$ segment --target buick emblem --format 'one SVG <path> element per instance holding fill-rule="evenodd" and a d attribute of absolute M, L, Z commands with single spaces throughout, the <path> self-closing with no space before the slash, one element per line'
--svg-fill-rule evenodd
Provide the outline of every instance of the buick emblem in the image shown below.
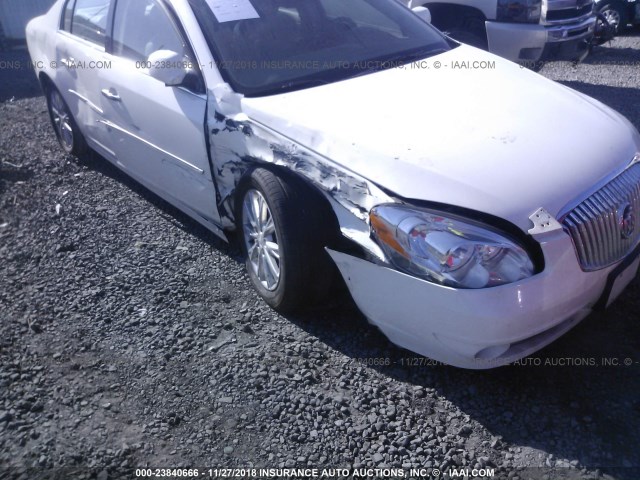
<path fill-rule="evenodd" d="M 619 220 L 619 224 L 621 235 L 623 239 L 628 239 L 634 234 L 635 228 L 635 214 L 632 206 L 630 203 L 626 203 L 618 209 Z"/>

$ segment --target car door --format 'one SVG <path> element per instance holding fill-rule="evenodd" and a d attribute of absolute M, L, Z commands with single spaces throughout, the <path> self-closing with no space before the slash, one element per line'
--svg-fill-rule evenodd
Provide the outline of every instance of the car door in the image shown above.
<path fill-rule="evenodd" d="M 68 0 L 65 5 L 56 46 L 56 68 L 55 83 L 81 128 L 85 137 L 92 147 L 104 156 L 112 157 L 114 152 L 107 146 L 108 138 L 106 128 L 98 122 L 103 116 L 99 91 L 99 76 L 102 70 L 109 67 L 105 59 L 105 47 L 107 23 L 112 0 Z"/>
<path fill-rule="evenodd" d="M 111 68 L 101 72 L 101 102 L 104 112 L 103 124 L 109 129 L 118 164 L 138 180 L 181 209 L 215 223 L 219 222 L 205 136 L 205 121 L 207 102 L 202 76 L 196 67 L 196 79 L 189 88 L 168 86 L 149 74 L 149 55 L 160 50 L 168 50 L 181 54 L 187 64 L 193 63 L 194 56 L 170 10 L 161 0 L 118 0 L 113 17 L 112 36 L 109 48 Z"/>

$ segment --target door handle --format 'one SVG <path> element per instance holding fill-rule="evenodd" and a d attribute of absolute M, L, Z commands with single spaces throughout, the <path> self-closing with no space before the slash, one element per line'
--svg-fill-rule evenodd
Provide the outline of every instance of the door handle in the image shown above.
<path fill-rule="evenodd" d="M 63 58 L 61 59 L 61 63 L 67 68 L 71 68 L 75 63 L 75 59 L 71 57 L 69 58 Z"/>
<path fill-rule="evenodd" d="M 121 98 L 114 89 L 102 89 L 101 91 L 102 95 L 109 99 L 110 100 L 117 101 L 121 101 Z"/>

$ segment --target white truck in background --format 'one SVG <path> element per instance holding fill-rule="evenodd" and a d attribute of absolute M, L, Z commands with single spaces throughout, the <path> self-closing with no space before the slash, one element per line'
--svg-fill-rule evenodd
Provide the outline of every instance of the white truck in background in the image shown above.
<path fill-rule="evenodd" d="M 588 54 L 590 41 L 593 37 L 597 18 L 594 13 L 594 0 L 408 0 L 408 7 L 413 8 L 419 6 L 427 7 L 431 14 L 431 21 L 433 25 L 461 42 L 487 49 L 491 52 L 521 64 L 534 67 L 542 61 L 553 58 L 580 61 Z"/>

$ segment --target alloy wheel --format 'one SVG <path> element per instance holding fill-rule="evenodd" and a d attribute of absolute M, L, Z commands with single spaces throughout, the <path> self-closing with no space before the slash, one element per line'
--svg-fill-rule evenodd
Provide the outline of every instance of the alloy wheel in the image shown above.
<path fill-rule="evenodd" d="M 246 249 L 251 268 L 263 287 L 270 291 L 276 290 L 280 280 L 281 265 L 280 258 L 280 249 L 274 219 L 270 209 L 262 193 L 255 189 L 250 189 L 245 194 L 242 211 L 242 224 Z"/>
<path fill-rule="evenodd" d="M 615 28 L 616 32 L 620 29 L 621 19 L 621 15 L 616 9 L 612 8 L 607 8 L 601 12 L 604 17 L 611 26 Z"/>

